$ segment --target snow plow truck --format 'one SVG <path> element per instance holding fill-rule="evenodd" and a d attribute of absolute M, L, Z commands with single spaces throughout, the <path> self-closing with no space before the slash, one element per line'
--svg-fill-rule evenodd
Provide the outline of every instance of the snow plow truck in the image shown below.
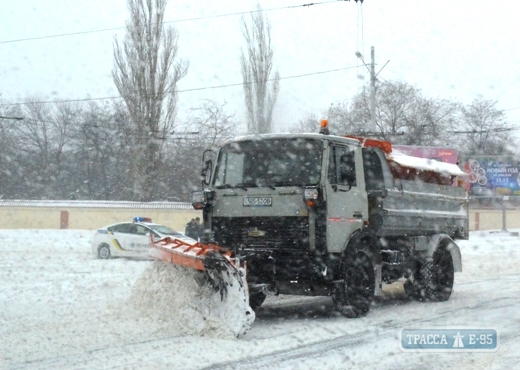
<path fill-rule="evenodd" d="M 192 193 L 192 205 L 203 212 L 204 238 L 194 245 L 181 245 L 173 240 L 156 241 L 151 254 L 154 258 L 202 271 L 216 289 L 225 295 L 230 273 L 241 277 L 253 311 L 262 304 L 267 295 L 275 294 L 331 296 L 337 310 L 345 317 L 354 318 L 366 315 L 375 296 L 382 295 L 382 285 L 401 281 L 408 296 L 425 301 L 447 301 L 452 293 L 455 272 L 462 271 L 461 254 L 455 240 L 468 238 L 468 197 L 465 189 L 457 184 L 457 179 L 466 175 L 456 165 L 405 155 L 393 150 L 391 143 L 367 138 L 329 134 L 328 123 L 325 119 L 318 134 L 269 134 L 239 137 L 228 141 L 217 150 L 204 151 L 202 176 L 203 190 Z"/>

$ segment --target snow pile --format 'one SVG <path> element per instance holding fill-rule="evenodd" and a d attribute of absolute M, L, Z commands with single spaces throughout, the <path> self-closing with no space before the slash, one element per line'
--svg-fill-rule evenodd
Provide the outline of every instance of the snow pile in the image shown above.
<path fill-rule="evenodd" d="M 234 338 L 244 334 L 250 329 L 255 317 L 253 310 L 249 306 L 247 288 L 236 276 L 230 275 L 226 277 L 228 284 L 226 294 L 222 297 L 220 292 L 216 292 L 205 279 L 203 273 L 196 270 L 159 261 L 154 261 L 139 277 L 133 287 L 129 302 L 132 308 L 136 309 L 140 314 L 159 321 L 166 327 L 189 334 L 222 338 Z"/>

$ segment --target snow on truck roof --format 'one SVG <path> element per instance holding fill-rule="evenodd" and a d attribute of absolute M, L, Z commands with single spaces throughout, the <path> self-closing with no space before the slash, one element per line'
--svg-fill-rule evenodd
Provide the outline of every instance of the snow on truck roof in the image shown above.
<path fill-rule="evenodd" d="M 416 174 L 423 172 L 433 172 L 447 177 L 462 176 L 468 176 L 457 165 L 443 162 L 432 159 L 425 158 L 407 155 L 394 148 L 390 142 L 381 140 L 355 136 L 347 136 L 358 141 L 359 141 L 363 147 L 376 147 L 381 149 L 385 154 L 387 160 L 395 163 L 404 168 L 413 169 Z M 395 175 L 406 177 L 406 173 L 398 169 L 394 169 Z M 443 183 L 444 181 L 439 178 L 433 178 L 428 181 Z"/>
<path fill-rule="evenodd" d="M 347 142 L 352 145 L 359 145 L 359 142 L 345 136 L 335 135 L 325 135 L 317 133 L 300 133 L 296 134 L 292 133 L 270 133 L 272 134 L 267 134 L 245 135 L 233 138 L 225 142 L 225 144 L 232 142 L 241 141 L 267 140 L 278 139 L 316 139 L 321 140 L 328 139 L 339 140 L 337 141 Z"/>
<path fill-rule="evenodd" d="M 423 158 L 411 156 L 402 153 L 397 150 L 393 150 L 391 153 L 387 154 L 387 159 L 391 160 L 397 163 L 402 166 L 406 167 L 413 168 L 423 171 L 431 171 L 452 176 L 467 176 L 467 174 L 460 169 L 457 165 L 443 162 L 432 159 Z"/>

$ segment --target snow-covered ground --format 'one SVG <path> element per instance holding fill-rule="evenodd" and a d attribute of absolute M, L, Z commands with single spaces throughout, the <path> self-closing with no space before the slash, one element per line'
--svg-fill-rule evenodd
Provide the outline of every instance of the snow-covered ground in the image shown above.
<path fill-rule="evenodd" d="M 280 369 L 364 369 L 368 368 L 405 369 L 429 368 L 488 369 L 519 368 L 520 352 L 515 349 L 520 338 L 520 237 L 504 233 L 477 232 L 471 234 L 469 241 L 460 242 L 464 272 L 456 274 L 455 289 L 450 301 L 441 303 L 421 303 L 404 299 L 401 285 L 386 285 L 384 299 L 377 299 L 367 317 L 351 320 L 341 317 L 334 310 L 330 299 L 326 297 L 269 297 L 258 311 L 252 329 L 240 339 L 229 339 L 217 330 L 182 330 L 183 323 L 189 328 L 206 325 L 195 315 L 190 319 L 189 312 L 176 312 L 150 309 L 151 315 L 141 315 L 129 308 L 134 284 L 150 267 L 153 262 L 122 259 L 96 260 L 89 254 L 92 232 L 76 230 L 0 230 L 0 369 L 109 369 L 115 368 L 146 369 L 243 369 L 275 368 Z M 406 328 L 483 327 L 498 329 L 500 342 L 498 351 L 485 353 L 412 353 L 399 351 L 399 333 Z"/>

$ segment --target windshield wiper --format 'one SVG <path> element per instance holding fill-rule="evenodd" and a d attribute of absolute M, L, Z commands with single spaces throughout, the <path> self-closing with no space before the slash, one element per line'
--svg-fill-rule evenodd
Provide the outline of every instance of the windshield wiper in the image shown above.
<path fill-rule="evenodd" d="M 250 187 L 267 187 L 273 190 L 277 189 L 272 185 L 264 183 L 246 183 L 244 184 L 240 184 L 242 185 Z"/>
<path fill-rule="evenodd" d="M 246 188 L 260 187 L 264 186 L 272 188 L 274 190 L 275 188 L 271 186 L 262 184 L 252 183 L 253 182 L 249 183 L 244 183 L 236 184 L 236 187 L 243 188 L 241 189 L 247 190 Z"/>
<path fill-rule="evenodd" d="M 267 187 L 273 190 L 275 190 L 276 189 L 274 185 L 266 184 L 261 184 L 257 186 L 262 187 Z"/>
<path fill-rule="evenodd" d="M 302 186 L 302 185 L 289 182 L 280 182 L 276 183 L 276 186 L 282 187 L 295 186 Z"/>
<path fill-rule="evenodd" d="M 217 189 L 228 189 L 239 188 L 245 191 L 247 191 L 248 190 L 245 184 L 237 184 L 233 185 L 229 184 L 224 184 L 216 186 Z"/>
<path fill-rule="evenodd" d="M 276 190 L 275 186 L 268 184 L 245 183 L 244 183 L 233 184 L 235 185 L 228 184 L 224 184 L 216 186 L 216 188 L 221 189 L 227 188 L 225 189 L 239 188 L 246 191 L 250 188 L 257 187 L 267 187 L 273 190 Z"/>

